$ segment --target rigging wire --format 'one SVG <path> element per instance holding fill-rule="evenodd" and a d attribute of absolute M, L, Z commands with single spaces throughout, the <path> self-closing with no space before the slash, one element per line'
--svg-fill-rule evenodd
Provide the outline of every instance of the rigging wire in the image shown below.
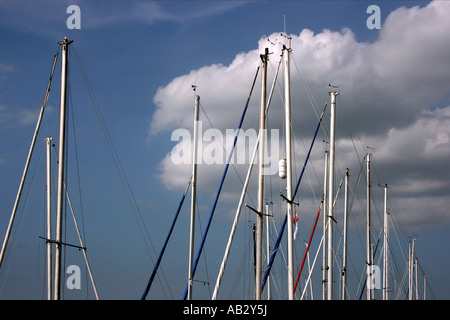
<path fill-rule="evenodd" d="M 158 259 L 155 265 L 149 280 L 146 288 L 141 298 L 141 300 L 145 300 L 146 297 L 151 287 L 154 277 L 155 276 L 158 269 L 164 253 L 166 249 L 169 240 L 175 226 L 175 224 L 177 220 L 181 209 L 192 181 L 192 176 L 189 180 L 188 184 L 184 192 L 180 202 L 168 234 L 166 238 L 165 242 L 158 257 Z"/>
<path fill-rule="evenodd" d="M 84 216 L 83 204 L 82 197 L 81 182 L 79 166 L 78 148 L 77 141 L 77 136 L 75 124 L 75 120 L 74 107 L 71 83 L 70 68 L 70 63 L 67 67 L 67 94 L 69 102 L 67 105 L 68 112 L 66 113 L 69 115 L 66 120 L 66 126 L 67 130 L 65 147 L 66 145 L 66 151 L 65 149 L 67 159 L 65 163 L 66 168 L 64 173 L 65 181 L 68 181 L 68 174 L 67 174 L 69 166 L 69 150 L 71 150 L 69 147 L 69 138 L 70 134 L 69 130 L 72 130 L 73 134 L 72 133 L 75 163 L 76 176 L 78 191 L 78 199 L 80 207 L 81 221 L 84 244 L 87 246 L 85 231 Z M 64 242 L 67 243 L 67 201 L 64 196 L 65 205 L 64 212 L 64 229 L 65 227 L 64 235 L 65 239 Z M 86 288 L 89 288 L 88 283 L 88 272 L 89 271 L 85 270 L 85 274 Z M 64 246 L 64 269 L 65 271 L 66 253 L 66 246 Z M 89 299 L 89 290 L 86 290 L 87 299 Z M 65 286 L 63 286 L 63 298 L 65 291 Z M 72 126 L 69 126 L 69 121 Z M 56 160 L 58 158 L 56 155 Z"/>
<path fill-rule="evenodd" d="M 233 156 L 240 130 L 242 126 L 249 104 L 252 93 L 259 69 L 258 68 L 248 97 L 243 111 L 239 122 L 238 129 L 235 135 L 233 145 L 228 157 L 226 164 L 220 183 L 218 190 L 216 194 L 215 198 L 205 230 L 203 234 L 202 240 L 194 262 L 194 265 L 192 269 L 192 276 L 194 276 L 198 265 L 198 261 L 203 250 L 205 242 L 212 220 L 218 201 L 221 192 L 228 170 L 232 156 Z M 183 300 L 185 300 L 187 296 L 188 290 L 188 283 L 183 296 Z"/>
<path fill-rule="evenodd" d="M 75 46 L 71 46 L 72 50 L 73 51 L 89 96 L 91 101 L 92 106 L 99 122 L 100 127 L 104 136 L 116 169 L 127 197 L 134 217 L 137 223 L 139 231 L 143 240 L 149 256 L 153 264 L 154 264 L 153 254 L 157 255 L 150 236 L 148 230 L 144 221 L 132 189 L 117 151 L 108 129 L 107 125 L 95 96 L 91 87 L 85 70 L 81 62 L 81 60 L 76 50 Z M 164 277 L 165 277 L 163 270 L 162 272 Z M 158 274 L 159 281 L 161 281 Z"/>
<path fill-rule="evenodd" d="M 348 132 L 351 141 L 357 158 L 360 165 L 360 170 L 358 178 L 357 184 L 358 186 L 361 176 L 363 162 L 361 161 L 361 157 L 356 146 L 354 137 L 350 129 L 349 123 L 345 112 L 345 108 L 342 108 L 342 113 Z M 292 59 L 297 70 L 300 75 L 305 87 L 309 101 L 314 108 L 316 104 L 308 84 L 303 76 L 294 59 Z M 374 199 L 374 195 L 371 193 L 371 201 L 374 205 L 375 211 L 377 213 L 378 221 L 381 225 L 380 211 Z M 355 199 L 357 186 L 354 189 L 349 211 L 350 212 Z M 382 179 L 379 175 L 378 170 L 374 169 L 374 171 L 379 181 Z M 359 142 L 364 151 L 365 148 L 362 143 L 361 137 L 359 138 Z M 325 137 L 327 134 L 325 131 L 326 126 L 323 127 Z M 318 112 L 315 107 L 314 109 L 317 117 Z M 342 103 L 338 95 L 339 103 L 342 106 Z M 361 236 L 360 238 L 361 244 L 362 242 Z M 362 201 L 358 198 L 359 202 Z M 351 258 L 350 256 L 351 261 L 353 261 Z M 363 210 L 360 211 L 363 212 Z"/>
<path fill-rule="evenodd" d="M 4 268 L 1 270 L 4 275 L 3 278 L 7 280 L 10 269 L 12 266 L 11 258 L 14 254 L 19 244 L 19 240 L 16 236 L 20 229 L 25 219 L 26 213 L 28 209 L 30 199 L 31 191 L 34 185 L 36 176 L 42 156 L 44 149 L 45 148 L 41 147 L 37 161 L 36 165 L 32 172 L 31 179 L 29 187 L 26 191 L 24 199 L 23 206 L 19 213 L 18 220 L 15 227 L 12 231 L 12 236 L 10 240 L 12 243 L 6 253 L 5 257 L 7 261 Z M 6 281 L 4 281 L 1 290 L 3 292 L 6 285 Z"/>

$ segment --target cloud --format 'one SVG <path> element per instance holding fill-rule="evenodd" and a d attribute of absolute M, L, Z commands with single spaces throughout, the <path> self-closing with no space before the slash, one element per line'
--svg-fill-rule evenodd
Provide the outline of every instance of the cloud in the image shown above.
<path fill-rule="evenodd" d="M 258 54 L 256 50 L 249 53 L 239 54 L 229 66 L 216 64 L 192 71 L 187 75 L 177 77 L 166 86 L 158 89 L 153 101 L 157 108 L 152 118 L 150 132 L 153 135 L 165 130 L 178 127 L 191 128 L 193 121 L 193 114 L 194 96 L 191 85 L 197 85 L 197 92 L 201 97 L 201 103 L 210 118 L 212 124 L 222 129 L 236 127 L 236 120 L 242 112 L 252 81 L 258 65 Z M 209 111 L 214 110 L 226 110 L 228 111 L 217 113 Z"/>
<path fill-rule="evenodd" d="M 39 111 L 33 111 L 28 109 L 24 109 L 14 110 L 10 107 L 6 105 L 0 104 L 0 126 L 8 128 L 15 127 L 24 127 L 31 124 L 36 122 Z"/>
<path fill-rule="evenodd" d="M 96 3 L 88 2 L 84 2 L 80 4 L 83 13 L 86 13 L 84 21 L 86 22 L 86 27 L 90 28 L 107 27 L 113 25 L 118 25 L 131 22 L 134 23 L 138 22 L 152 25 L 153 24 L 159 21 L 172 21 L 176 22 L 179 20 L 176 16 L 162 8 L 160 2 L 154 1 L 145 2 L 141 1 L 133 1 L 124 7 L 119 3 L 116 5 L 100 6 Z"/>
<path fill-rule="evenodd" d="M 352 124 L 357 133 L 370 134 L 379 134 L 393 127 L 406 126 L 414 122 L 424 107 L 439 104 L 444 99 L 448 99 L 450 90 L 449 74 L 444 66 L 450 58 L 450 44 L 446 39 L 446 30 L 450 30 L 450 23 L 445 15 L 450 11 L 448 2 L 434 2 L 424 8 L 401 8 L 390 14 L 381 30 L 379 39 L 373 43 L 358 42 L 350 29 L 345 28 L 339 32 L 327 30 L 317 34 L 305 28 L 299 35 L 292 35 L 293 62 L 291 69 L 293 94 L 292 101 L 300 127 L 313 121 L 317 116 L 309 111 L 309 103 L 299 72 L 307 80 L 313 96 L 321 106 L 327 99 L 328 83 L 340 85 L 342 103 L 345 103 L 346 113 L 359 120 Z M 234 61 L 228 66 L 218 64 L 203 67 L 176 78 L 166 86 L 159 89 L 153 101 L 157 108 L 151 126 L 151 133 L 155 134 L 162 130 L 179 126 L 190 127 L 188 119 L 190 102 L 192 95 L 191 84 L 196 84 L 201 91 L 202 101 L 210 108 L 229 111 L 212 116 L 226 126 L 234 125 L 231 117 L 221 118 L 225 115 L 239 112 L 248 92 L 259 58 L 265 47 L 269 47 L 273 53 L 270 58 L 273 69 L 278 62 L 281 45 L 274 47 L 267 41 L 283 40 L 278 32 L 269 36 L 261 38 L 257 49 L 237 55 Z"/>
<path fill-rule="evenodd" d="M 23 0 L 16 1 L 10 0 L 2 0 L 0 4 L 0 25 L 24 32 L 53 38 L 60 35 L 61 30 L 67 32 L 66 22 L 70 15 L 66 11 L 68 6 L 75 5 L 80 7 L 82 29 L 95 29 L 134 23 L 139 23 L 147 25 L 152 25 L 159 22 L 172 22 L 182 24 L 197 19 L 212 17 L 226 13 L 246 3 L 239 1 L 216 1 L 212 4 L 205 2 L 153 1 L 136 0 L 130 1 L 109 1 L 105 2 L 97 1 L 75 0 L 60 1 L 46 0 L 35 1 Z"/>
<path fill-rule="evenodd" d="M 434 1 L 425 7 L 399 8 L 388 15 L 377 40 L 372 43 L 358 42 L 353 32 L 347 28 L 337 31 L 325 30 L 316 34 L 307 28 L 292 37 L 292 49 L 291 76 L 293 125 L 296 140 L 298 158 L 304 159 L 322 107 L 328 99 L 329 83 L 340 85 L 337 112 L 337 159 L 341 171 L 350 166 L 356 174 L 360 169 L 367 146 L 375 147 L 374 159 L 387 181 L 406 203 L 405 219 L 413 224 L 433 225 L 450 222 L 449 208 L 448 160 L 450 156 L 450 125 L 449 120 L 450 74 L 447 67 L 450 56 L 450 43 L 448 39 L 450 2 Z M 192 129 L 193 122 L 193 99 L 192 84 L 197 85 L 204 110 L 210 122 L 219 130 L 236 127 L 264 48 L 269 47 L 271 52 L 268 73 L 269 89 L 278 63 L 284 38 L 277 32 L 260 39 L 256 49 L 238 54 L 230 65 L 216 64 L 202 67 L 174 79 L 165 86 L 158 89 L 153 101 L 156 107 L 150 126 L 150 135 L 154 137 L 178 128 Z M 162 162 L 160 177 L 166 187 L 183 189 L 187 180 L 180 181 L 179 176 L 189 177 L 189 166 L 183 169 L 174 165 L 167 156 Z M 283 83 L 276 88 L 271 108 L 270 119 L 272 127 L 283 128 Z M 259 100 L 259 81 L 257 82 L 244 126 L 258 128 Z M 322 173 L 324 145 L 316 146 L 310 161 L 315 170 Z M 423 214 L 424 205 L 414 205 L 413 203 L 431 204 L 434 198 L 436 205 L 432 205 L 437 211 L 431 220 Z M 329 117 L 327 111 L 322 136 L 326 140 L 327 125 Z M 211 178 L 204 190 L 210 190 L 215 180 Z M 320 193 L 320 178 L 313 183 Z M 206 171 L 219 170 L 211 165 Z M 296 165 L 298 171 L 301 167 L 303 160 Z M 245 177 L 246 168 L 240 174 Z"/>

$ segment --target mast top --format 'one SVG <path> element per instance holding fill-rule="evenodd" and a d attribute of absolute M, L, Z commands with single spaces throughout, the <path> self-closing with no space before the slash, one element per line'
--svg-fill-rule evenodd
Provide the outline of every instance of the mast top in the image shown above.
<path fill-rule="evenodd" d="M 58 44 L 63 45 L 68 45 L 72 43 L 73 41 L 74 40 L 69 40 L 68 41 L 67 36 L 65 36 L 63 41 L 58 41 Z"/>

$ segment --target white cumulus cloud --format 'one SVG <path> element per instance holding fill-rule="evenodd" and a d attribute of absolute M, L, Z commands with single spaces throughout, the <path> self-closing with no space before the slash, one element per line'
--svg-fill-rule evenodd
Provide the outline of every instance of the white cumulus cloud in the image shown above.
<path fill-rule="evenodd" d="M 402 198 L 409 199 L 407 218 L 417 224 L 426 221 L 421 211 L 423 206 L 409 205 L 423 198 L 425 203 L 431 203 L 433 196 L 442 209 L 435 214 L 435 223 L 450 223 L 448 195 L 447 170 L 450 156 L 450 130 L 448 101 L 450 96 L 450 44 L 448 40 L 450 3 L 445 1 L 433 1 L 425 7 L 400 8 L 390 13 L 381 29 L 379 38 L 371 43 L 358 41 L 352 30 L 345 28 L 339 31 L 323 30 L 320 34 L 304 28 L 298 35 L 291 35 L 292 59 L 291 65 L 292 111 L 295 139 L 303 139 L 303 145 L 309 146 L 317 121 L 317 115 L 328 100 L 329 84 L 339 85 L 341 94 L 338 99 L 337 146 L 337 159 L 341 168 L 351 167 L 358 171 L 366 145 L 375 148 L 374 155 L 383 176 Z M 165 86 L 158 89 L 153 101 L 156 107 L 150 126 L 150 136 L 163 135 L 177 128 L 186 128 L 192 132 L 194 96 L 191 85 L 198 86 L 197 93 L 201 95 L 204 123 L 210 122 L 219 130 L 236 128 L 256 70 L 260 62 L 260 55 L 267 46 L 271 52 L 268 73 L 269 90 L 281 53 L 281 42 L 287 43 L 280 33 L 274 33 L 266 37 L 262 37 L 254 50 L 238 53 L 230 65 L 216 64 L 202 67 L 174 79 Z M 190 174 L 190 166 L 178 167 L 171 162 L 169 154 L 161 163 L 160 179 L 167 187 L 183 189 Z M 275 112 L 270 113 L 271 127 L 283 129 L 282 74 L 280 74 L 271 107 Z M 256 84 L 244 127 L 258 128 L 260 80 Z M 318 141 L 312 159 L 315 170 L 322 172 L 323 145 Z M 297 152 L 304 159 L 307 149 L 299 146 Z M 210 190 L 217 180 L 209 179 L 205 190 Z M 210 166 L 207 171 L 221 172 L 221 168 Z M 328 111 L 323 123 L 326 129 L 329 116 Z M 358 150 L 359 160 L 354 156 L 355 146 Z M 327 139 L 322 132 L 320 139 Z M 246 169 L 240 171 L 244 177 Z M 312 99 L 316 107 L 311 106 Z M 302 162 L 296 165 L 301 168 Z"/>

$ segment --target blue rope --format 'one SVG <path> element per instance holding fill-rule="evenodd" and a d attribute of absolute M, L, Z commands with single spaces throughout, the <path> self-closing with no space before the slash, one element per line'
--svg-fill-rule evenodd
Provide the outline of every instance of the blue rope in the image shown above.
<path fill-rule="evenodd" d="M 159 266 L 166 248 L 170 237 L 173 231 L 176 222 L 184 201 L 190 185 L 191 183 L 191 179 L 190 179 L 187 187 L 184 193 L 180 202 L 174 219 L 172 223 L 171 227 L 164 244 L 157 261 L 155 265 L 149 280 L 146 288 L 141 298 L 141 300 L 145 300 L 150 289 L 158 268 L 159 268 Z"/>
<path fill-rule="evenodd" d="M 227 161 L 222 177 L 219 188 L 217 192 L 213 206 L 210 215 L 207 225 L 202 238 L 201 244 L 196 257 L 193 268 L 192 276 L 194 276 L 197 268 L 198 262 L 204 246 L 205 242 L 210 226 L 214 213 L 223 185 L 229 166 L 231 158 L 233 154 L 237 141 L 238 136 L 247 110 L 259 69 L 258 66 L 255 76 L 250 93 L 247 100 L 246 104 L 244 108 L 234 140 L 233 146 L 228 157 Z M 186 300 L 188 289 L 189 282 L 186 286 L 185 291 L 183 296 L 183 300 Z"/>

